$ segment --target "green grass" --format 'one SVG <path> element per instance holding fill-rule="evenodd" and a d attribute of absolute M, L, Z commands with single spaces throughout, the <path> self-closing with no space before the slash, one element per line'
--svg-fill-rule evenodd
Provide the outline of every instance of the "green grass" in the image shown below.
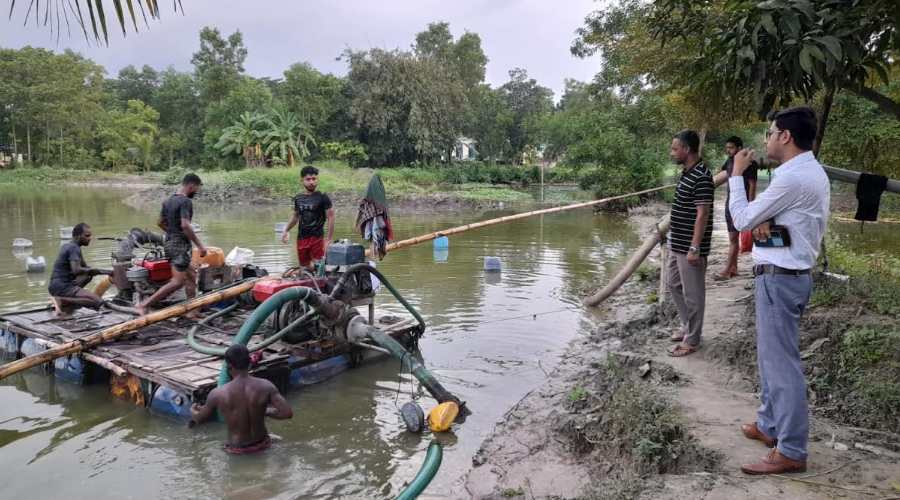
<path fill-rule="evenodd" d="M 850 275 L 849 284 L 844 286 L 831 283 L 824 286 L 817 286 L 812 298 L 812 304 L 832 305 L 839 302 L 849 295 L 862 302 L 877 313 L 896 316 L 900 314 L 900 259 L 893 255 L 881 254 L 860 254 L 851 247 L 830 238 L 826 245 L 830 268 L 833 272 Z"/>
<path fill-rule="evenodd" d="M 59 184 L 67 182 L 84 182 L 115 178 L 118 174 L 100 171 L 54 168 L 45 166 L 41 167 L 21 167 L 14 169 L 0 169 L 0 186 L 41 186 L 49 184 Z"/>
<path fill-rule="evenodd" d="M 533 199 L 528 193 L 508 187 L 482 183 L 472 183 L 454 184 L 445 182 L 443 172 L 436 168 L 390 168 L 374 170 L 366 169 L 352 169 L 342 162 L 326 161 L 314 163 L 320 171 L 319 180 L 319 190 L 330 193 L 348 192 L 363 193 L 374 171 L 381 176 L 389 197 L 409 197 L 433 194 L 445 194 L 464 200 L 485 201 L 522 202 Z M 200 174 L 208 188 L 241 189 L 253 189 L 263 191 L 273 197 L 287 197 L 296 194 L 300 190 L 299 167 L 281 167 L 279 168 L 205 172 Z"/>
<path fill-rule="evenodd" d="M 443 166 L 384 168 L 375 170 L 350 168 L 346 163 L 334 160 L 313 162 L 320 171 L 320 190 L 330 193 L 363 193 L 374 171 L 380 175 L 390 198 L 409 198 L 435 195 L 470 201 L 517 203 L 533 201 L 534 197 L 522 188 L 528 183 L 530 167 L 498 166 L 474 164 Z M 252 191 L 271 198 L 284 198 L 292 196 L 300 190 L 299 166 L 269 168 L 207 171 L 182 168 L 176 168 L 148 175 L 148 180 L 161 182 L 167 185 L 177 185 L 188 171 L 200 174 L 206 189 Z M 0 170 L 0 186 L 36 186 L 119 178 L 124 174 L 104 171 L 74 170 L 46 167 Z"/>

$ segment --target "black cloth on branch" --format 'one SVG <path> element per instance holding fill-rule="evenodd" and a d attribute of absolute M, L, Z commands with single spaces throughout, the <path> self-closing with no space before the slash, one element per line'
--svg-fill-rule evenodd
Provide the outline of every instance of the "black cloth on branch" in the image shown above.
<path fill-rule="evenodd" d="M 865 221 L 876 221 L 878 214 L 880 203 L 880 199 L 887 186 L 888 179 L 886 177 L 874 174 L 862 173 L 858 181 L 856 188 L 856 197 L 858 201 L 858 208 L 855 217 L 856 220 Z"/>

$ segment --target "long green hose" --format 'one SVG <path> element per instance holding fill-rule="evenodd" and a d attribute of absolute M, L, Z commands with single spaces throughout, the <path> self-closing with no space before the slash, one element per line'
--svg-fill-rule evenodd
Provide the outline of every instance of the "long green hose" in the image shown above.
<path fill-rule="evenodd" d="M 203 319 L 189 331 L 186 340 L 189 346 L 196 351 L 206 355 L 223 357 L 228 348 L 222 347 L 215 347 L 203 345 L 198 342 L 195 337 L 197 329 L 202 325 L 207 323 L 213 319 L 233 310 L 237 306 L 234 305 Z M 268 337 L 263 341 L 248 347 L 248 352 L 254 352 L 265 348 L 273 344 L 278 341 L 297 326 L 306 321 L 318 311 L 312 309 L 289 324 L 276 333 Z"/>
<path fill-rule="evenodd" d="M 442 461 L 442 446 L 436 441 L 432 441 L 428 448 L 426 456 L 421 468 L 411 483 L 398 495 L 397 500 L 411 500 L 415 499 L 426 489 L 437 473 Z"/>
<path fill-rule="evenodd" d="M 251 315 L 243 324 L 233 340 L 232 345 L 237 344 L 247 345 L 251 337 L 267 318 L 286 303 L 291 301 L 298 300 L 307 301 L 311 297 L 316 296 L 313 290 L 307 287 L 291 287 L 280 291 L 269 298 L 256 308 Z M 224 386 L 230 379 L 227 366 L 227 362 L 224 359 L 218 381 L 218 386 Z M 270 341 L 271 337 L 264 342 Z"/>

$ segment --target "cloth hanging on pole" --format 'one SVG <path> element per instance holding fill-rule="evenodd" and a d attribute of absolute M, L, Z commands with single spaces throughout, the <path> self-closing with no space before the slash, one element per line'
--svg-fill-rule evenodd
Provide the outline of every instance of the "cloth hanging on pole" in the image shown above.
<path fill-rule="evenodd" d="M 858 201 L 858 208 L 854 218 L 861 221 L 876 221 L 879 209 L 881 196 L 887 187 L 887 177 L 873 174 L 861 173 L 856 188 L 856 197 Z"/>
<path fill-rule="evenodd" d="M 370 180 L 364 198 L 360 201 L 356 224 L 356 228 L 364 239 L 372 243 L 373 255 L 377 255 L 380 261 L 386 254 L 388 243 L 393 240 L 393 232 L 389 215 L 385 189 L 379 175 L 375 173 Z"/>

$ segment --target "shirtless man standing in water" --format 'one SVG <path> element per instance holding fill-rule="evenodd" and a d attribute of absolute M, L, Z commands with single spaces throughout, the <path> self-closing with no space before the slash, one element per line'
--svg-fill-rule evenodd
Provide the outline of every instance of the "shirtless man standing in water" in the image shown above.
<path fill-rule="evenodd" d="M 211 391 L 205 405 L 194 404 L 191 409 L 192 413 L 191 425 L 206 422 L 218 410 L 227 424 L 229 438 L 224 451 L 234 454 L 254 453 L 268 448 L 272 443 L 264 422 L 266 416 L 277 419 L 291 419 L 293 415 L 292 410 L 284 398 L 270 381 L 252 376 L 248 373 L 250 362 L 249 352 L 245 346 L 237 344 L 228 348 L 225 357 L 232 380 L 226 384 Z"/>

